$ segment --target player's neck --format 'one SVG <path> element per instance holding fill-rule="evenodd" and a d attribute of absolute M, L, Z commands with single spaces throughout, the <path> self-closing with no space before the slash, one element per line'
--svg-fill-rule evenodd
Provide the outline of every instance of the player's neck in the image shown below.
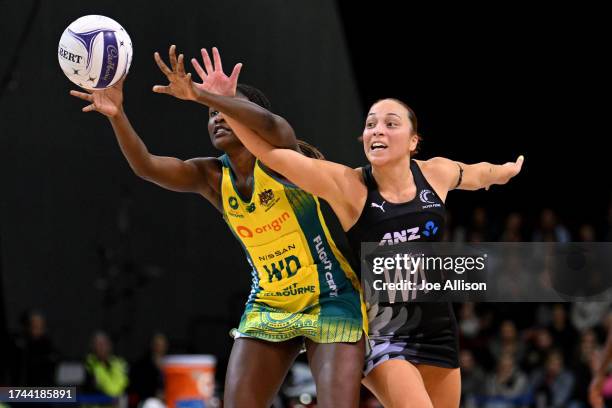
<path fill-rule="evenodd" d="M 410 166 L 410 158 L 406 157 L 398 161 L 381 166 L 372 166 L 372 171 L 380 192 L 386 192 L 394 194 L 401 194 L 403 192 L 411 189 L 414 183 Z"/>
<path fill-rule="evenodd" d="M 249 177 L 253 174 L 256 158 L 247 149 L 242 147 L 243 148 L 239 148 L 227 151 L 226 152 L 230 162 L 231 168 L 234 174 L 237 178 L 241 179 Z"/>

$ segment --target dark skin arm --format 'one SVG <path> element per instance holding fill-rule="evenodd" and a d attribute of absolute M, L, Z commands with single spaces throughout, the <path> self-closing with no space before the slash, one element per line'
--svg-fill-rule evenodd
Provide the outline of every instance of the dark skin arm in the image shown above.
<path fill-rule="evenodd" d="M 213 108 L 233 117 L 240 117 L 243 125 L 260 134 L 262 138 L 275 147 L 299 151 L 294 130 L 284 118 L 274 114 L 252 102 L 236 98 L 232 98 L 223 93 L 218 91 L 216 82 L 219 75 L 224 75 L 218 50 L 213 48 L 214 66 L 206 50 L 202 48 L 202 55 L 204 63 L 204 69 L 193 59 L 192 64 L 202 80 L 201 84 L 191 81 L 191 74 L 185 74 L 183 53 L 176 57 L 176 47 L 172 45 L 169 51 L 169 58 L 172 70 L 160 59 L 159 53 L 155 53 L 155 59 L 160 69 L 166 76 L 170 84 L 166 86 L 155 85 L 153 92 L 169 94 L 181 99 L 194 101 Z M 237 64 L 231 76 L 232 78 L 240 69 L 242 64 Z"/>
<path fill-rule="evenodd" d="M 108 118 L 113 128 L 116 138 L 121 150 L 135 174 L 142 178 L 169 190 L 181 192 L 191 192 L 200 194 L 213 204 L 217 209 L 221 209 L 220 192 L 221 166 L 217 158 L 197 158 L 184 161 L 174 157 L 160 156 L 151 154 L 142 140 L 131 125 L 123 108 L 123 79 L 113 87 L 86 93 L 71 90 L 70 94 L 91 103 L 82 109 L 85 112 L 97 111 Z"/>

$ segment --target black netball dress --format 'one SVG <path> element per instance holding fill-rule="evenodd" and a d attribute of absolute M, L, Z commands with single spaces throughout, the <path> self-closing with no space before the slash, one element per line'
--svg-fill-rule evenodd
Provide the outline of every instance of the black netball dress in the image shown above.
<path fill-rule="evenodd" d="M 424 364 L 448 368 L 458 368 L 458 339 L 456 319 L 450 302 L 421 302 L 375 303 L 368 305 L 370 351 L 366 357 L 365 376 L 378 365 L 390 359 L 401 359 L 416 364 Z M 368 197 L 358 221 L 347 233 L 351 247 L 360 260 L 361 242 L 377 242 L 381 246 L 390 246 L 409 241 L 441 241 L 444 229 L 446 212 L 444 204 L 424 177 L 416 161 L 411 160 L 410 168 L 417 188 L 415 199 L 401 204 L 388 202 L 381 196 L 369 165 L 363 168 L 363 177 L 368 190 Z"/>

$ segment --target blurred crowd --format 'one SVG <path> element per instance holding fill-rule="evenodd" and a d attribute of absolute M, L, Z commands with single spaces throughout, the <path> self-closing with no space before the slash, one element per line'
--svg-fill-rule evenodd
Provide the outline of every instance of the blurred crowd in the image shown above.
<path fill-rule="evenodd" d="M 609 303 L 540 304 L 534 303 L 515 304 L 501 303 L 462 304 L 457 307 L 461 343 L 460 362 L 462 373 L 462 401 L 465 407 L 512 407 L 525 406 L 548 407 L 586 407 L 588 388 L 608 332 L 612 324 L 612 316 Z M 604 388 L 604 398 L 612 399 L 611 389 Z"/>
<path fill-rule="evenodd" d="M 129 362 L 114 352 L 112 339 L 103 330 L 93 333 L 88 354 L 80 361 L 63 360 L 46 328 L 46 320 L 43 314 L 37 310 L 24 313 L 21 330 L 4 344 L 0 369 L 0 386 L 77 386 L 77 393 L 82 407 L 136 407 L 149 398 L 163 399 L 164 387 L 162 372 L 162 360 L 168 349 L 168 340 L 163 333 L 154 333 L 147 348 L 143 347 L 144 351 L 142 355 Z"/>
<path fill-rule="evenodd" d="M 522 407 L 587 407 L 587 393 L 593 370 L 597 366 L 606 337 L 612 326 L 610 302 L 583 302 L 579 303 L 464 303 L 455 305 L 460 335 L 460 361 L 462 376 L 462 406 L 491 408 Z M 91 335 L 90 352 L 79 361 L 63 361 L 47 329 L 45 315 L 39 311 L 29 311 L 22 316 L 21 329 L 2 344 L 2 362 L 0 366 L 0 385 L 25 386 L 77 385 L 83 405 L 136 407 L 149 398 L 164 399 L 162 360 L 169 348 L 168 340 L 163 333 L 153 333 L 141 356 L 128 360 L 115 353 L 112 340 L 106 332 L 98 331 Z M 530 229 L 521 214 L 512 213 L 507 216 L 501 229 L 496 229 L 483 208 L 475 209 L 468 225 L 450 227 L 446 233 L 446 240 L 473 242 L 499 241 L 512 242 L 539 241 L 562 242 L 612 241 L 612 203 L 605 224 L 599 229 L 589 224 L 582 224 L 572 229 L 565 226 L 551 209 L 543 210 L 536 224 Z M 302 363 L 283 389 L 299 394 L 300 384 L 305 384 L 303 389 L 313 389 Z M 612 401 L 612 375 L 604 383 L 603 393 L 606 400 Z M 364 391 L 363 407 L 380 406 Z M 289 398 L 280 398 L 277 406 L 300 406 Z"/>

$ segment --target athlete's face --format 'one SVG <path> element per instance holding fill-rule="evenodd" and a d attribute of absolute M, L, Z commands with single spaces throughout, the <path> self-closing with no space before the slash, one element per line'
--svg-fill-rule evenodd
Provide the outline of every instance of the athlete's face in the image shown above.
<path fill-rule="evenodd" d="M 364 151 L 369 162 L 373 165 L 384 165 L 407 156 L 416 149 L 418 138 L 414 132 L 409 118 L 407 109 L 399 103 L 393 100 L 381 100 L 372 106 L 366 119 L 365 127 L 363 133 L 363 141 Z"/>
<path fill-rule="evenodd" d="M 222 151 L 227 151 L 227 150 L 237 146 L 243 146 L 242 144 L 225 121 L 223 114 L 209 107 L 208 126 L 208 132 L 212 143 L 215 148 Z M 243 99 L 247 99 L 244 95 L 237 93 L 236 97 Z"/>

